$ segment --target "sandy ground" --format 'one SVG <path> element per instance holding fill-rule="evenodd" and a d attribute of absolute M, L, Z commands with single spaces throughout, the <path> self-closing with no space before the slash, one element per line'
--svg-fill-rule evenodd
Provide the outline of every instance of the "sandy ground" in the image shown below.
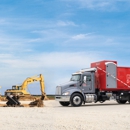
<path fill-rule="evenodd" d="M 34 107 L 28 108 L 30 107 L 0 107 L 0 130 L 130 130 L 130 104 L 119 105 L 114 101 L 107 101 L 104 103 L 98 103 L 94 104 L 94 103 L 90 104 L 86 104 L 80 107 L 70 107 L 72 106 L 66 107 L 62 107 L 57 101 L 53 100 L 48 100 L 50 101 L 44 101 L 45 107 L 41 108 Z M 20 103 L 29 103 L 26 101 L 22 102 Z"/>

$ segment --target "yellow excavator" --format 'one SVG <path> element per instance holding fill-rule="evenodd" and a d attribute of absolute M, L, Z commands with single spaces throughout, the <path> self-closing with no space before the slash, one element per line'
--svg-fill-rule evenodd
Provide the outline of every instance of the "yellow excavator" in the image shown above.
<path fill-rule="evenodd" d="M 28 84 L 32 83 L 36 81 L 39 81 L 40 82 L 41 92 L 42 94 L 46 92 L 45 91 L 44 78 L 42 74 L 39 74 L 41 75 L 30 77 L 29 77 L 21 84 L 23 85 L 14 85 L 13 84 L 12 89 L 7 89 L 5 92 L 5 96 L 10 95 L 17 94 L 15 95 L 24 96 L 30 96 L 30 94 L 27 90 Z"/>
<path fill-rule="evenodd" d="M 49 100 L 48 99 L 45 93 L 45 90 L 44 79 L 42 75 L 41 73 L 39 76 L 28 77 L 22 84 L 21 86 L 17 85 L 12 86 L 12 89 L 8 89 L 5 91 L 5 95 L 8 100 L 7 104 L 6 102 L 7 106 L 15 106 L 15 105 L 17 106 L 18 105 L 19 107 L 20 103 L 17 99 L 15 99 L 15 102 L 10 96 L 10 95 L 14 95 L 12 96 L 16 98 L 18 95 L 20 97 L 24 97 L 31 96 L 30 93 L 27 92 L 27 88 L 28 84 L 32 83 L 36 81 L 39 81 L 40 83 L 41 93 L 41 97 L 39 98 L 34 98 L 36 99 L 32 102 L 30 102 L 29 106 L 32 107 L 36 106 L 38 107 L 42 107 L 44 106 L 43 101 L 45 99 Z"/>

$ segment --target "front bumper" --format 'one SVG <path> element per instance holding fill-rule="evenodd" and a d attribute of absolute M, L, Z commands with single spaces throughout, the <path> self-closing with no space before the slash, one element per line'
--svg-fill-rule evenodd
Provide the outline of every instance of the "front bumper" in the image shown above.
<path fill-rule="evenodd" d="M 55 100 L 58 101 L 66 101 L 67 102 L 68 101 L 69 102 L 70 100 L 70 96 L 66 95 L 57 95 L 56 97 L 55 95 Z"/>

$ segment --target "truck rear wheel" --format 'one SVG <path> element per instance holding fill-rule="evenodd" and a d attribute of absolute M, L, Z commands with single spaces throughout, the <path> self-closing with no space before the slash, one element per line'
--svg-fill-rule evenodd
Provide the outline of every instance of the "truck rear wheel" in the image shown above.
<path fill-rule="evenodd" d="M 117 103 L 121 104 L 125 104 L 127 101 L 128 100 L 123 100 L 117 99 L 117 101 L 116 99 Z"/>
<path fill-rule="evenodd" d="M 63 106 L 69 106 L 70 102 L 58 102 Z"/>
<path fill-rule="evenodd" d="M 83 101 L 82 96 L 82 95 L 78 93 L 74 93 L 71 97 L 70 101 L 72 106 L 76 107 L 81 106 Z"/>
<path fill-rule="evenodd" d="M 129 105 L 130 103 L 130 96 L 129 94 L 128 99 Z"/>

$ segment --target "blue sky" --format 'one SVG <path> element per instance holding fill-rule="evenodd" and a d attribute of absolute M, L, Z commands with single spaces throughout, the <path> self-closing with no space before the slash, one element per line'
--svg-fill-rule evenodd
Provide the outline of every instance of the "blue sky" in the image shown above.
<path fill-rule="evenodd" d="M 130 4 L 130 0 L 6 0 L 2 1 L 0 1 L 0 70 L 1 74 L 0 77 L 1 93 L 3 94 L 6 89 L 16 84 L 21 84 L 28 77 L 36 75 L 40 73 L 44 75 L 47 94 L 54 94 L 56 86 L 61 83 L 65 82 L 69 80 L 72 73 L 82 68 L 88 68 L 92 62 L 103 60 L 117 60 L 119 66 L 130 66 L 130 60 L 129 62 L 130 53 L 129 49 L 130 49 Z M 38 83 L 34 83 L 29 85 L 29 90 L 31 94 L 40 94 L 40 88 Z"/>

